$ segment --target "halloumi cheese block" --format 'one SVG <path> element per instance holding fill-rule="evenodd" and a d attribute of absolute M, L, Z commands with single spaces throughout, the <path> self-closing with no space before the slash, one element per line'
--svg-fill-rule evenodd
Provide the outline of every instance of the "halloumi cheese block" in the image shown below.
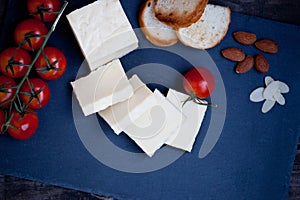
<path fill-rule="evenodd" d="M 116 59 L 106 65 L 102 66 L 85 77 L 78 79 L 71 83 L 73 90 L 85 116 L 98 112 L 105 109 L 110 106 L 120 102 L 129 99 L 133 94 L 133 89 L 125 73 L 120 60 Z"/>
<path fill-rule="evenodd" d="M 171 135 L 166 142 L 166 144 L 186 151 L 191 152 L 193 145 L 198 134 L 200 128 L 207 109 L 207 106 L 203 105 L 199 105 L 191 101 L 186 102 L 184 106 L 182 106 L 184 101 L 189 97 L 188 95 L 175 91 L 177 90 L 169 89 L 167 96 L 167 100 L 177 107 L 178 110 L 182 111 L 182 112 L 185 117 L 181 124 L 179 128 L 179 131 L 175 134 Z"/>
<path fill-rule="evenodd" d="M 110 126 L 116 134 L 120 134 L 124 129 L 136 120 L 150 108 L 157 104 L 156 98 L 154 96 L 152 91 L 139 79 L 137 75 L 133 75 L 129 81 L 133 88 L 134 94 L 127 100 L 111 106 L 106 109 L 99 112 L 98 113 Z"/>
<path fill-rule="evenodd" d="M 157 105 L 153 107 L 149 110 L 132 124 L 125 128 L 124 132 L 150 157 L 152 157 L 155 152 L 163 145 L 172 134 L 178 134 L 176 133 L 181 123 L 182 119 L 182 115 L 175 106 L 173 106 L 158 90 L 154 90 L 154 95 L 157 101 Z"/>
<path fill-rule="evenodd" d="M 120 0 L 98 0 L 86 6 L 76 10 L 67 15 L 67 18 L 75 36 L 91 70 L 103 65 L 114 59 L 119 58 L 125 55 L 138 47 L 138 40 L 126 15 L 119 1 Z"/>

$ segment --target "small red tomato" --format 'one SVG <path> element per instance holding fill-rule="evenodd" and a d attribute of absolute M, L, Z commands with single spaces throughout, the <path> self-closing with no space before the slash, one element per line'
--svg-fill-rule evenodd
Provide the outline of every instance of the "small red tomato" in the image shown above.
<path fill-rule="evenodd" d="M 24 113 L 21 114 L 15 110 L 13 110 L 12 115 L 11 122 L 10 120 L 10 125 L 7 130 L 7 131 L 12 138 L 19 140 L 25 140 L 31 137 L 36 131 L 38 127 L 38 117 L 37 113 L 32 110 L 28 109 L 25 109 Z"/>
<path fill-rule="evenodd" d="M 9 105 L 10 104 L 9 100 L 15 95 L 16 87 L 16 82 L 11 78 L 5 76 L 1 76 L 0 74 L 0 107 L 3 108 Z"/>
<path fill-rule="evenodd" d="M 42 21 L 46 22 L 50 22 L 55 20 L 57 16 L 57 14 L 52 14 L 48 12 L 57 12 L 60 10 L 61 6 L 60 0 L 28 0 L 27 3 L 27 8 L 29 13 L 34 17 Z"/>
<path fill-rule="evenodd" d="M 63 75 L 66 70 L 67 62 L 66 58 L 63 53 L 58 49 L 54 47 L 45 47 L 43 51 L 45 55 L 41 54 L 35 63 L 35 69 L 40 77 L 47 80 L 53 80 L 57 79 Z"/>
<path fill-rule="evenodd" d="M 3 133 L 3 126 L 5 123 L 5 114 L 3 110 L 0 110 L 0 134 Z"/>
<path fill-rule="evenodd" d="M 183 81 L 183 86 L 186 92 L 190 95 L 196 95 L 199 99 L 204 99 L 210 96 L 214 90 L 215 84 L 214 76 L 212 74 L 208 69 L 201 67 L 197 67 L 199 68 L 193 68 L 187 72 Z"/>
<path fill-rule="evenodd" d="M 10 77 L 14 78 L 18 78 L 23 77 L 26 73 L 28 69 L 28 66 L 23 66 L 26 65 L 30 65 L 32 61 L 30 56 L 29 53 L 22 49 L 21 49 L 14 47 L 10 47 L 1 52 L 0 57 L 0 69 L 3 74 Z"/>
<path fill-rule="evenodd" d="M 46 26 L 40 21 L 35 19 L 26 19 L 18 24 L 14 32 L 14 36 L 15 42 L 19 45 L 25 42 L 22 47 L 23 48 L 27 50 L 35 50 L 39 49 L 42 45 L 44 41 L 45 38 L 43 36 L 47 34 L 48 30 Z"/>
<path fill-rule="evenodd" d="M 23 102 L 30 108 L 35 109 L 39 109 L 43 107 L 47 104 L 50 99 L 50 91 L 49 87 L 46 82 L 40 79 L 36 78 L 31 78 L 30 80 L 29 78 L 29 83 L 25 81 L 20 90 L 20 97 L 22 101 Z"/>

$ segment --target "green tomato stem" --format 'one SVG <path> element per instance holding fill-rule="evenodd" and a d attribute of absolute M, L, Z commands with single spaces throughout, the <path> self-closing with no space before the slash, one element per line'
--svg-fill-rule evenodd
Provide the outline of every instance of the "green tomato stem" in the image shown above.
<path fill-rule="evenodd" d="M 182 108 L 188 101 L 192 101 L 197 104 L 201 105 L 214 107 L 218 107 L 218 105 L 214 103 L 203 101 L 205 100 L 201 99 L 194 94 L 196 93 L 191 92 L 189 96 L 183 103 Z"/>
<path fill-rule="evenodd" d="M 58 22 L 62 15 L 68 3 L 69 2 L 65 1 L 62 7 L 59 12 L 58 17 L 57 15 L 56 19 L 52 25 L 52 26 L 47 34 L 42 36 L 43 37 L 45 37 L 45 39 L 42 45 L 39 49 L 31 63 L 28 67 L 28 69 L 26 73 L 22 79 L 20 81 L 16 89 L 15 95 L 11 98 L 11 103 L 9 108 L 8 115 L 9 117 L 14 105 L 12 102 L 14 102 L 17 97 L 19 100 L 19 95 L 21 87 L 26 80 L 28 81 L 28 78 L 31 71 L 35 63 L 43 50 L 49 39 L 51 35 L 54 31 L 56 27 Z M 24 109 L 23 107 L 22 110 Z"/>

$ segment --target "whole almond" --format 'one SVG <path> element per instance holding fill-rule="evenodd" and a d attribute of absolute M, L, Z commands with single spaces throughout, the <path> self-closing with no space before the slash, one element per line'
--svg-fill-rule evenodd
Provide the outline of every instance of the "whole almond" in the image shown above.
<path fill-rule="evenodd" d="M 277 53 L 279 49 L 278 44 L 274 41 L 270 39 L 262 39 L 255 42 L 256 49 L 257 48 L 262 51 L 267 53 L 271 53 L 273 54 Z"/>
<path fill-rule="evenodd" d="M 245 58 L 246 57 L 244 52 L 239 48 L 234 48 L 235 47 L 231 48 L 227 48 L 222 50 L 221 52 L 224 57 L 232 61 L 236 61 L 239 62 L 244 60 Z"/>
<path fill-rule="evenodd" d="M 248 72 L 249 70 L 253 68 L 254 64 L 254 58 L 252 56 L 248 55 L 247 55 L 245 59 L 237 64 L 236 68 L 235 69 L 236 73 L 241 74 Z"/>
<path fill-rule="evenodd" d="M 234 32 L 233 37 L 234 37 L 236 41 L 244 45 L 251 45 L 255 43 L 257 38 L 256 39 L 256 35 L 254 33 L 242 31 L 236 31 L 238 32 Z"/>
<path fill-rule="evenodd" d="M 262 54 L 258 54 L 255 58 L 255 67 L 257 71 L 264 73 L 269 71 L 269 64 L 267 60 Z"/>

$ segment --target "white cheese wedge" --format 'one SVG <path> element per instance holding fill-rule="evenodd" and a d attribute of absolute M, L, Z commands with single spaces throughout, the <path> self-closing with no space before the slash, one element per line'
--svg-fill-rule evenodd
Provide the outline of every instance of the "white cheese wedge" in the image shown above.
<path fill-rule="evenodd" d="M 182 111 L 182 112 L 185 117 L 185 119 L 183 120 L 178 132 L 175 134 L 171 135 L 166 142 L 166 144 L 186 151 L 191 152 L 194 143 L 197 136 L 207 109 L 207 106 L 201 105 L 199 105 L 191 101 L 187 102 L 184 106 L 182 106 L 184 101 L 189 97 L 188 95 L 175 91 L 177 90 L 169 89 L 167 96 L 167 99 L 174 105 L 175 105 L 178 110 Z"/>
<path fill-rule="evenodd" d="M 116 59 L 106 65 L 102 66 L 96 70 L 91 72 L 88 76 L 78 79 L 71 83 L 73 90 L 85 116 L 95 113 L 119 102 L 124 101 L 131 97 L 133 94 L 133 89 L 125 73 L 120 61 Z"/>
<path fill-rule="evenodd" d="M 119 58 L 125 55 L 138 47 L 138 40 L 126 15 L 119 1 L 120 0 L 99 0 L 86 6 L 76 10 L 67 15 L 67 18 L 75 36 L 91 70 L 93 70 L 100 66 L 105 64 L 114 59 Z"/>
<path fill-rule="evenodd" d="M 181 124 L 182 118 L 182 114 L 157 90 L 155 90 L 154 95 L 157 101 L 157 105 L 153 107 L 133 123 L 127 127 L 124 131 L 149 157 L 152 157 L 155 152 L 163 145 L 172 134 L 176 134 L 178 129 Z"/>
<path fill-rule="evenodd" d="M 108 108 L 97 113 L 110 125 L 116 134 L 120 134 L 123 130 L 136 120 L 143 114 L 152 107 L 157 104 L 156 98 L 154 96 L 151 90 L 139 79 L 137 75 L 133 75 L 129 81 L 133 88 L 134 94 L 127 100 L 111 106 Z"/>

